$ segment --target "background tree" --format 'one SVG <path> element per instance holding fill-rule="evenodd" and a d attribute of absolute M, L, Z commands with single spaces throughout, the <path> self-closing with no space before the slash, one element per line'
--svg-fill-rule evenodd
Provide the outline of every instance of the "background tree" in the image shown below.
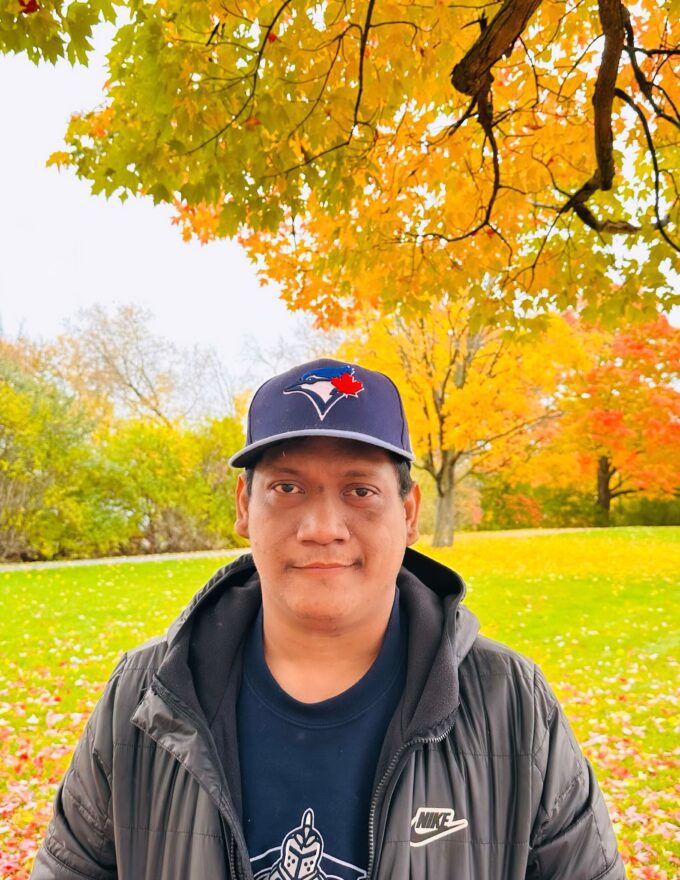
<path fill-rule="evenodd" d="M 128 553 L 155 553 L 213 549 L 241 544 L 232 529 L 235 513 L 233 498 L 237 473 L 227 465 L 229 456 L 242 442 L 242 429 L 232 417 L 209 422 L 200 427 L 172 426 L 133 420 L 118 424 L 101 441 L 107 460 L 121 475 L 121 496 L 125 502 L 126 516 L 131 526 L 127 539 L 121 542 L 121 551 Z"/>
<path fill-rule="evenodd" d="M 109 468 L 87 441 L 92 426 L 81 409 L 55 387 L 22 371 L 16 363 L 9 359 L 6 350 L 0 362 L 0 558 L 31 559 L 73 554 L 94 555 L 108 552 L 117 543 L 117 534 L 125 528 L 123 512 L 110 493 Z"/>
<path fill-rule="evenodd" d="M 219 419 L 205 417 L 208 398 L 200 388 L 196 397 L 204 413 L 180 414 L 184 401 L 171 381 L 155 386 L 153 377 L 170 376 L 177 350 L 158 337 L 128 331 L 140 329 L 138 323 L 126 321 L 126 333 L 106 335 L 98 321 L 94 326 L 98 333 L 63 337 L 56 347 L 21 340 L 13 343 L 0 339 L 0 559 L 36 559 L 215 548 L 240 544 L 233 531 L 233 492 L 237 474 L 227 466 L 229 455 L 243 444 L 241 413 L 224 414 Z"/>
<path fill-rule="evenodd" d="M 595 325 L 588 325 L 572 316 L 570 320 L 570 346 L 580 362 L 580 370 L 564 376 L 555 396 L 555 404 L 561 412 L 559 420 L 540 425 L 533 433 L 530 446 L 533 455 L 524 462 L 517 461 L 508 476 L 515 483 L 521 482 L 590 498 L 590 506 L 598 511 L 598 522 L 608 524 L 614 500 L 641 493 L 649 497 L 674 497 L 680 486 L 680 394 L 678 387 L 680 356 L 680 329 L 672 327 L 665 317 L 659 316 L 655 321 L 612 332 Z"/>
<path fill-rule="evenodd" d="M 119 27 L 109 57 L 110 77 L 102 106 L 71 119 L 64 149 L 52 161 L 71 167 L 99 193 L 144 196 L 177 206 L 180 219 L 204 238 L 239 234 L 275 277 L 283 244 L 296 249 L 299 271 L 289 275 L 285 295 L 293 307 L 310 308 L 323 320 L 337 323 L 364 302 L 377 297 L 388 311 L 396 304 L 391 275 L 410 275 L 423 262 L 433 262 L 435 274 L 456 263 L 475 265 L 474 299 L 486 308 L 491 289 L 507 320 L 524 302 L 539 310 L 586 304 L 618 315 L 633 302 L 651 314 L 660 302 L 668 307 L 676 298 L 664 268 L 678 252 L 677 138 L 680 100 L 677 75 L 679 18 L 671 0 L 644 0 L 629 9 L 619 0 L 587 0 L 570 6 L 556 0 L 509 0 L 489 4 L 333 2 L 300 7 L 286 0 L 225 5 L 221 2 L 130 3 L 130 22 Z M 14 29 L 24 34 L 53 25 L 63 7 L 57 0 L 55 7 L 15 10 Z M 395 267 L 365 287 L 355 284 L 366 268 L 380 264 Z M 616 288 L 602 281 L 614 265 L 619 270 Z M 328 249 L 314 246 L 322 224 L 322 240 L 335 243 Z M 416 284 L 418 296 L 428 299 L 428 287 Z"/>
<path fill-rule="evenodd" d="M 133 304 L 124 304 L 111 311 L 100 305 L 81 310 L 76 318 L 68 323 L 67 332 L 59 337 L 54 345 L 43 347 L 38 357 L 40 368 L 78 398 L 98 420 L 110 417 L 148 419 L 167 427 L 186 419 L 196 419 L 233 410 L 233 390 L 230 379 L 215 352 L 206 348 L 183 349 L 167 340 L 153 330 L 151 313 Z"/>
<path fill-rule="evenodd" d="M 245 374 L 241 377 L 243 386 L 256 387 L 272 375 L 282 372 L 298 364 L 318 358 L 325 357 L 340 346 L 344 338 L 342 330 L 319 330 L 314 324 L 312 314 L 299 312 L 292 332 L 284 336 L 280 336 L 270 345 L 264 347 L 254 334 L 248 334 L 243 338 L 242 355 L 244 362 L 247 366 Z"/>
<path fill-rule="evenodd" d="M 502 469 L 526 447 L 530 429 L 555 415 L 547 401 L 559 374 L 551 362 L 571 356 L 560 347 L 568 337 L 561 322 L 555 319 L 542 342 L 520 340 L 494 328 L 471 328 L 466 305 L 444 295 L 428 314 L 407 320 L 400 317 L 373 323 L 369 332 L 341 350 L 342 355 L 380 369 L 394 377 L 402 394 L 418 466 L 430 475 L 436 485 L 436 510 L 433 546 L 451 545 L 454 534 L 454 496 L 462 478 Z"/>

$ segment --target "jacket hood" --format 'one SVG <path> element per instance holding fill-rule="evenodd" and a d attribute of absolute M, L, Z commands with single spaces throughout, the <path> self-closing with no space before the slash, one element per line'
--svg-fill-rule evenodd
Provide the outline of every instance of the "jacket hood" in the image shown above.
<path fill-rule="evenodd" d="M 388 729 L 377 773 L 403 743 L 416 738 L 438 738 L 451 728 L 459 700 L 457 667 L 470 649 L 479 631 L 478 619 L 460 604 L 466 592 L 463 580 L 455 571 L 408 547 L 396 581 L 408 623 L 408 654 L 406 682 L 401 701 Z M 259 577 L 251 554 L 246 554 L 217 571 L 169 628 L 167 635 L 167 653 L 155 676 L 159 682 L 195 714 L 212 724 L 223 700 L 234 705 L 240 688 L 242 647 L 261 604 Z M 240 798 L 240 772 L 235 762 L 224 769 L 238 809 Z M 236 728 L 235 721 L 230 736 L 231 745 L 235 745 Z"/>
<path fill-rule="evenodd" d="M 416 737 L 437 737 L 451 726 L 453 715 L 458 705 L 458 666 L 469 651 L 479 631 L 478 620 L 462 603 L 466 590 L 464 582 L 458 573 L 431 558 L 408 548 L 397 581 L 408 619 L 409 635 L 407 676 L 401 713 L 402 737 L 406 740 Z"/>
<path fill-rule="evenodd" d="M 402 711 L 402 735 L 410 737 L 422 730 L 432 730 L 447 722 L 458 703 L 457 667 L 472 645 L 479 629 L 477 618 L 461 605 L 466 589 L 462 578 L 454 570 L 408 547 L 397 580 L 407 616 L 409 631 L 407 680 Z M 252 555 L 245 554 L 216 572 L 171 625 L 167 633 L 168 653 L 157 674 L 161 682 L 196 711 L 202 711 L 210 724 L 224 693 L 225 679 L 215 670 L 230 670 L 240 678 L 238 659 L 250 626 L 259 610 L 261 600 L 259 579 Z"/>

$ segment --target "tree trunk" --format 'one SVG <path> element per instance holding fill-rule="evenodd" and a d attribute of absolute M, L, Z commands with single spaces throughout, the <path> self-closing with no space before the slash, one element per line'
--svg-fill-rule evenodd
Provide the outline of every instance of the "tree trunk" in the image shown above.
<path fill-rule="evenodd" d="M 611 505 L 611 490 L 610 481 L 614 471 L 613 471 L 608 457 L 603 455 L 598 459 L 597 486 L 597 504 L 600 510 L 604 524 L 608 524 Z"/>
<path fill-rule="evenodd" d="M 454 541 L 455 518 L 454 509 L 455 485 L 455 469 L 457 458 L 454 452 L 448 450 L 444 452 L 442 466 L 437 477 L 437 497 L 433 546 L 437 547 L 452 546 Z"/>

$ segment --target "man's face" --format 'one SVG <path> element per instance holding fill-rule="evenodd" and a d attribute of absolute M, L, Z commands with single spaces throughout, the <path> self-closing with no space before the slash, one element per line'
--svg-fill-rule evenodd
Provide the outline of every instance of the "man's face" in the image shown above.
<path fill-rule="evenodd" d="M 374 446 L 349 440 L 321 437 L 288 441 L 266 452 L 255 467 L 251 495 L 247 492 L 243 475 L 238 478 L 236 532 L 250 540 L 253 557 L 261 579 L 265 615 L 269 607 L 292 622 L 314 629 L 346 630 L 366 622 L 390 608 L 396 579 L 406 546 L 418 539 L 417 520 L 420 496 L 416 485 L 405 499 L 400 498 L 395 465 L 388 453 Z"/>

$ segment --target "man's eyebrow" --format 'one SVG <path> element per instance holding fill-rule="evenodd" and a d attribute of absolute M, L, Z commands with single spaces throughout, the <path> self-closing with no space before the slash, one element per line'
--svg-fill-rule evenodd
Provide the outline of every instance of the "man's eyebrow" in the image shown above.
<path fill-rule="evenodd" d="M 343 472 L 342 476 L 347 477 L 370 477 L 374 475 L 376 471 L 369 469 L 351 469 Z"/>

